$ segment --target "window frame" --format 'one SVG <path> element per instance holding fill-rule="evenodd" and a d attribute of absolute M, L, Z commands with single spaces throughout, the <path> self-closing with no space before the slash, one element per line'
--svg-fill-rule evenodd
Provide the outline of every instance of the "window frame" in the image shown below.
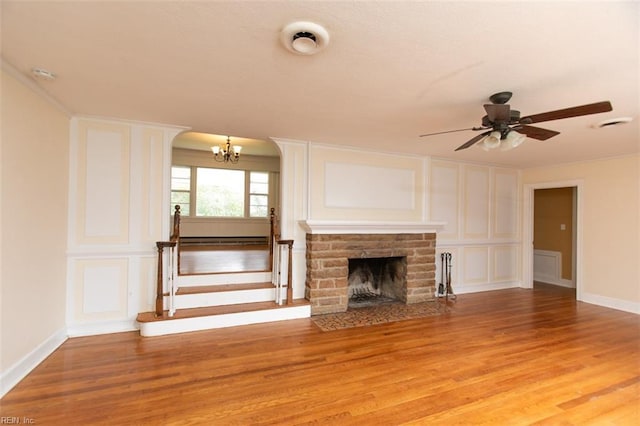
<path fill-rule="evenodd" d="M 274 198 L 273 189 L 273 171 L 258 169 L 253 170 L 239 169 L 245 173 L 244 182 L 244 203 L 243 216 L 204 216 L 196 214 L 197 192 L 197 183 L 198 169 L 212 169 L 229 170 L 223 167 L 215 167 L 191 165 L 172 164 L 172 171 L 170 180 L 173 181 L 173 168 L 190 168 L 190 190 L 175 190 L 171 188 L 171 193 L 178 192 L 184 193 L 189 192 L 189 212 L 182 212 L 182 216 L 203 219 L 227 219 L 231 220 L 254 219 L 269 219 L 269 213 L 272 202 Z M 267 193 L 251 193 L 250 189 L 251 181 L 251 173 L 265 173 L 267 176 Z M 264 216 L 251 216 L 251 195 L 266 195 L 267 199 L 266 204 L 267 208 Z M 174 205 L 180 203 L 172 203 L 172 210 Z"/>

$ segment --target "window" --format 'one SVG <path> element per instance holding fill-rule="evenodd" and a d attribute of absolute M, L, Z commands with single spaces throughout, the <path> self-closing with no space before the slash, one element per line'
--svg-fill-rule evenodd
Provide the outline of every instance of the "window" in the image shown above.
<path fill-rule="evenodd" d="M 241 218 L 245 217 L 260 218 L 267 218 L 269 209 L 269 172 L 222 169 L 199 167 L 173 166 L 171 180 L 171 198 L 172 210 L 176 204 L 180 205 L 182 214 L 186 216 L 211 217 L 230 217 Z"/>
<path fill-rule="evenodd" d="M 268 172 L 250 172 L 250 184 L 249 195 L 250 217 L 267 217 L 268 211 L 269 176 Z"/>
<path fill-rule="evenodd" d="M 196 201 L 196 216 L 235 217 L 244 217 L 244 196 L 245 172 L 240 170 L 215 169 L 207 168 L 197 168 Z"/>
<path fill-rule="evenodd" d="M 180 206 L 181 214 L 186 216 L 190 215 L 190 188 L 191 168 L 189 167 L 173 166 L 171 176 L 171 213 L 173 214 L 175 204 Z"/>

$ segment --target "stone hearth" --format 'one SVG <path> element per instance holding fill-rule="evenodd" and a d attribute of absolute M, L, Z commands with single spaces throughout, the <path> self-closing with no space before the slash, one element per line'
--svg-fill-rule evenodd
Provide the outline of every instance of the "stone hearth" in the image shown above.
<path fill-rule="evenodd" d="M 311 303 L 311 314 L 315 315 L 348 311 L 348 288 L 349 258 L 360 258 L 406 257 L 406 286 L 398 299 L 407 304 L 413 304 L 435 299 L 435 256 L 436 236 L 435 232 L 390 233 L 346 233 L 341 229 L 339 233 L 313 233 L 312 227 L 307 227 L 306 246 L 306 273 L 305 296 Z"/>

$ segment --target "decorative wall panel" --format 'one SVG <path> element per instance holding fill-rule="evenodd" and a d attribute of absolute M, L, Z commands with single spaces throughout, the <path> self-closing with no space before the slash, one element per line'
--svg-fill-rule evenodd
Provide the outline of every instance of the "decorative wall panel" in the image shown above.
<path fill-rule="evenodd" d="M 494 282 L 517 281 L 519 277 L 518 270 L 519 272 L 519 261 L 520 257 L 519 253 L 518 246 L 497 246 L 492 248 L 493 262 L 492 281 Z"/>
<path fill-rule="evenodd" d="M 464 238 L 471 239 L 487 239 L 489 236 L 489 183 L 490 172 L 488 167 L 464 166 L 464 210 L 463 212 Z"/>
<path fill-rule="evenodd" d="M 89 320 L 110 320 L 125 319 L 127 315 L 127 289 L 128 259 L 83 259 L 75 261 L 75 318 L 81 322 Z"/>
<path fill-rule="evenodd" d="M 325 206 L 329 208 L 376 209 L 410 210 L 415 209 L 415 171 L 385 167 L 375 167 L 355 164 L 332 162 L 326 162 L 325 167 Z"/>
<path fill-rule="evenodd" d="M 153 242 L 161 239 L 162 233 L 162 222 L 161 217 L 157 213 L 158 208 L 162 205 L 163 195 L 163 171 L 164 157 L 163 153 L 164 147 L 164 133 L 162 130 L 153 128 L 143 128 L 140 148 L 141 152 L 140 165 L 140 188 L 141 192 L 139 201 L 140 205 L 140 217 L 142 220 L 139 230 L 140 233 L 138 237 L 141 241 L 146 241 Z"/>
<path fill-rule="evenodd" d="M 76 237 L 79 244 L 126 244 L 128 240 L 130 135 L 129 128 L 124 125 L 80 121 L 78 127 L 77 162 L 78 168 L 76 177 L 77 189 Z"/>
<path fill-rule="evenodd" d="M 488 247 L 464 247 L 462 251 L 462 266 L 463 280 L 464 284 L 482 284 L 487 283 L 489 279 L 488 266 L 488 261 L 489 251 Z"/>
<path fill-rule="evenodd" d="M 344 149 L 322 146 L 311 146 L 308 173 L 309 180 L 310 219 L 337 220 L 355 220 L 374 221 L 381 220 L 404 221 L 423 221 L 425 192 L 424 179 L 424 161 L 419 158 Z"/>
<path fill-rule="evenodd" d="M 513 170 L 496 170 L 494 174 L 493 196 L 494 228 L 493 236 L 497 238 L 514 239 L 518 237 L 519 229 L 518 212 L 519 214 L 518 203 L 519 197 L 518 172 Z"/>
<path fill-rule="evenodd" d="M 459 220 L 459 198 L 460 194 L 459 181 L 459 165 L 453 163 L 437 161 L 432 161 L 430 169 L 431 173 L 430 182 L 430 198 L 429 203 L 431 220 L 447 222 L 443 230 L 438 233 L 438 240 L 457 239 L 459 234 L 458 230 Z"/>

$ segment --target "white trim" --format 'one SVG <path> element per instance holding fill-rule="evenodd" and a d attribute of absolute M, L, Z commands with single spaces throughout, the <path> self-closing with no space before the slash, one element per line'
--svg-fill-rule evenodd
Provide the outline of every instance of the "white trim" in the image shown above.
<path fill-rule="evenodd" d="M 286 307 L 279 307 L 272 309 L 248 312 L 231 313 L 227 314 L 198 317 L 174 319 L 159 321 L 144 322 L 140 323 L 140 335 L 144 337 L 148 337 L 221 328 L 232 327 L 242 325 L 265 323 L 286 320 L 306 318 L 310 317 L 311 308 L 309 304 L 300 306 Z"/>
<path fill-rule="evenodd" d="M 77 324 L 68 325 L 68 337 L 79 337 L 124 332 L 137 331 L 138 327 L 135 318 L 132 318 L 127 320 L 117 320 L 111 321 L 95 322 L 84 324 L 81 323 Z"/>
<path fill-rule="evenodd" d="M 488 291 L 501 290 L 513 288 L 520 288 L 522 283 L 515 281 L 506 281 L 502 282 L 479 284 L 469 284 L 465 285 L 463 284 L 457 285 L 453 282 L 452 287 L 453 292 L 457 295 L 464 294 L 468 294 L 481 292 Z"/>
<path fill-rule="evenodd" d="M 6 370 L 0 377 L 0 399 L 24 378 L 34 369 L 49 356 L 61 345 L 68 339 L 67 331 L 64 327 L 53 334 L 20 360 Z"/>
<path fill-rule="evenodd" d="M 640 315 L 640 302 L 633 302 L 626 300 L 613 298 L 590 293 L 583 292 L 581 301 L 588 303 L 597 305 L 603 307 L 619 310 L 631 313 Z"/>
<path fill-rule="evenodd" d="M 372 234 L 430 233 L 434 233 L 443 228 L 446 222 L 405 222 L 355 221 L 340 221 L 318 220 L 304 220 L 299 222 L 301 226 L 306 232 L 314 234 L 359 234 L 363 233 Z"/>
<path fill-rule="evenodd" d="M 531 289 L 533 286 L 533 246 L 534 192 L 537 189 L 542 189 L 572 187 L 576 187 L 575 196 L 576 220 L 574 220 L 576 248 L 574 252 L 576 268 L 573 278 L 575 282 L 576 294 L 576 300 L 583 300 L 582 290 L 583 262 L 583 213 L 584 181 L 580 179 L 574 180 L 558 181 L 527 184 L 523 185 L 523 220 L 522 275 L 522 287 Z"/>

